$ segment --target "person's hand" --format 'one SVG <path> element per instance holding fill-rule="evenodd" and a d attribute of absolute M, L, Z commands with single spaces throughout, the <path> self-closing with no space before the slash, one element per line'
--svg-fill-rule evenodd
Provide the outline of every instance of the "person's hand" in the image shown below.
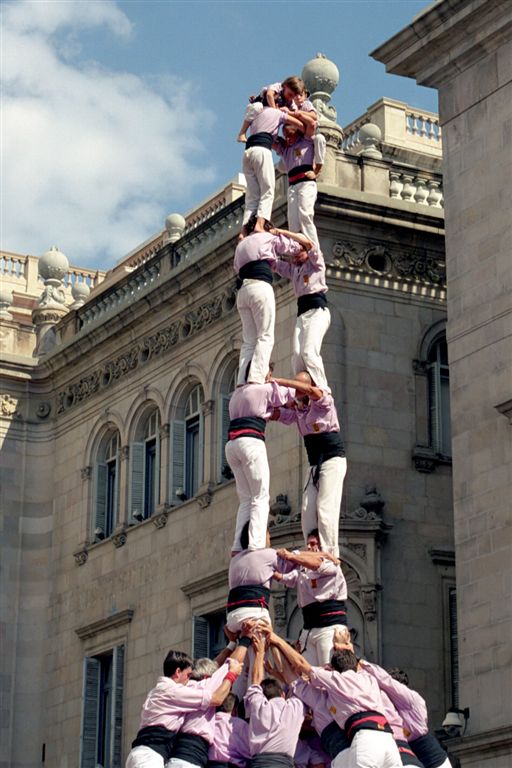
<path fill-rule="evenodd" d="M 333 639 L 333 648 L 336 650 L 349 650 L 353 651 L 353 647 L 347 628 L 341 629 L 337 628 L 334 632 Z"/>
<path fill-rule="evenodd" d="M 224 628 L 224 633 L 229 642 L 235 642 L 239 636 L 239 632 L 234 632 L 228 629 L 227 625 L 225 625 Z"/>
<path fill-rule="evenodd" d="M 312 170 L 305 172 L 305 177 L 310 180 L 314 180 L 316 179 L 316 175 L 314 171 Z"/>
<path fill-rule="evenodd" d="M 272 228 L 268 231 L 273 235 L 276 236 L 280 234 L 280 230 L 277 228 Z"/>
<path fill-rule="evenodd" d="M 229 672 L 231 672 L 237 675 L 238 676 L 241 674 L 243 667 L 242 663 L 235 659 L 231 658 L 228 659 L 229 667 Z"/>
<path fill-rule="evenodd" d="M 273 408 L 270 418 L 271 421 L 278 421 L 280 417 L 280 409 L 278 408 Z"/>
<path fill-rule="evenodd" d="M 284 548 L 277 550 L 277 554 L 279 558 L 280 557 L 284 560 L 289 560 L 290 558 L 290 553 Z"/>
<path fill-rule="evenodd" d="M 323 558 L 332 562 L 337 565 L 341 565 L 341 560 L 337 557 L 328 552 L 325 552 L 321 551 L 317 554 L 320 554 Z"/>
<path fill-rule="evenodd" d="M 264 655 L 265 651 L 265 640 L 260 634 L 254 633 L 252 637 L 252 642 L 254 650 L 257 655 Z"/>
<path fill-rule="evenodd" d="M 285 106 L 281 107 L 280 106 L 280 111 L 284 112 L 285 114 L 289 114 L 290 112 L 289 108 Z"/>
<path fill-rule="evenodd" d="M 241 636 L 250 637 L 254 629 L 258 623 L 258 619 L 249 619 L 242 623 Z"/>
<path fill-rule="evenodd" d="M 282 581 L 283 577 L 283 574 L 277 571 L 276 570 L 273 574 L 273 579 L 278 582 Z"/>

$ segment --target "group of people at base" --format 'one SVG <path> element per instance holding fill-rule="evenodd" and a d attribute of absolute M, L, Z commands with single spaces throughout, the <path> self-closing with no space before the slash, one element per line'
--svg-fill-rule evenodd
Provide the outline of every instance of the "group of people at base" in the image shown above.
<path fill-rule="evenodd" d="M 246 142 L 243 164 L 247 185 L 243 225 L 233 259 L 239 286 L 237 304 L 243 329 L 237 386 L 229 401 L 230 422 L 225 454 L 234 476 L 239 503 L 228 573 L 229 589 L 226 604 L 226 647 L 215 660 L 193 660 L 182 651 L 170 650 L 156 684 L 144 701 L 139 728 L 125 768 L 359 768 L 397 768 L 402 765 L 449 768 L 448 758 L 428 729 L 426 706 L 421 696 L 408 687 L 406 676 L 356 658 L 347 626 L 347 587 L 339 558 L 338 532 L 344 478 L 347 466 L 336 406 L 325 373 L 321 352 L 323 338 L 330 325 L 324 262 L 314 222 L 316 179 L 323 162 L 325 142 L 317 130 L 317 117 L 300 78 L 294 77 L 267 87 L 249 104 L 239 138 Z M 272 549 L 268 530 L 270 473 L 264 431 L 269 420 L 296 425 L 304 441 L 309 464 L 304 483 L 301 516 L 304 539 L 303 550 Z M 272 284 L 274 272 L 290 280 L 297 299 L 290 377 L 274 377 L 270 360 L 274 344 L 275 302 Z M 295 589 L 304 627 L 293 647 L 273 632 L 269 607 L 273 580 Z M 270 223 L 275 181 L 272 148 L 280 155 L 288 176 L 288 230 L 277 229 Z"/>

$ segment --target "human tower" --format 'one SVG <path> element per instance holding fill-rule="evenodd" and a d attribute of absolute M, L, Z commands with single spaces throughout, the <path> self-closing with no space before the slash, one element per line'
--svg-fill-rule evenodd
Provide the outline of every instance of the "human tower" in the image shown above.
<path fill-rule="evenodd" d="M 406 674 L 398 670 L 389 673 L 375 664 L 356 658 L 347 626 L 346 608 L 347 588 L 339 560 L 338 531 L 343 484 L 347 466 L 335 403 L 325 373 L 321 352 L 323 338 L 330 324 L 324 262 L 314 222 L 317 181 L 325 156 L 325 139 L 317 130 L 317 115 L 299 76 L 268 86 L 251 99 L 237 140 L 244 141 L 243 168 L 247 184 L 243 222 L 233 262 L 238 278 L 237 305 L 243 327 L 237 386 L 229 405 L 230 423 L 225 455 L 234 475 L 239 502 L 229 568 L 226 632 L 228 644 L 215 660 L 194 660 L 181 651 L 170 650 L 163 664 L 163 674 L 144 702 L 138 731 L 125 768 L 246 768 L 397 768 L 402 765 L 450 768 L 449 759 L 428 729 L 426 705 L 421 696 L 409 688 Z M 265 428 L 269 419 L 296 426 L 304 440 L 309 464 L 304 483 L 301 516 L 305 547 L 300 551 L 271 549 L 268 529 L 270 474 L 265 441 Z M 290 378 L 274 377 L 270 360 L 274 343 L 275 302 L 272 284 L 274 272 L 290 280 L 297 299 Z M 272 579 L 296 590 L 304 628 L 293 647 L 273 632 L 269 610 Z M 275 182 L 272 150 L 277 153 L 288 176 L 288 230 L 274 228 L 271 221 Z"/>

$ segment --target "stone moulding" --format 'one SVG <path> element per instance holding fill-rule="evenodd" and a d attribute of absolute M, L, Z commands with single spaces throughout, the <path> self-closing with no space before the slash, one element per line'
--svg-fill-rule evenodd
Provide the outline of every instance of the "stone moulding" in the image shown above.
<path fill-rule="evenodd" d="M 438 287 L 446 287 L 446 274 L 444 258 L 437 255 L 429 255 L 426 250 L 405 251 L 397 252 L 382 244 L 358 245 L 345 241 L 336 241 L 332 248 L 332 257 L 329 265 L 372 275 L 380 275 L 387 278 L 392 278 L 409 282 L 413 281 Z"/>
<path fill-rule="evenodd" d="M 126 610 L 119 611 L 105 618 L 96 621 L 82 627 L 76 628 L 75 632 L 81 640 L 86 640 L 108 630 L 122 626 L 131 622 L 134 614 L 134 609 L 124 609 Z"/>
<path fill-rule="evenodd" d="M 236 296 L 234 288 L 228 289 L 184 314 L 181 318 L 155 333 L 145 337 L 124 353 L 104 363 L 99 367 L 58 393 L 57 398 L 57 414 L 62 414 L 83 402 L 98 392 L 107 388 L 153 358 L 168 352 L 178 343 L 196 334 L 233 310 L 236 303 Z"/>

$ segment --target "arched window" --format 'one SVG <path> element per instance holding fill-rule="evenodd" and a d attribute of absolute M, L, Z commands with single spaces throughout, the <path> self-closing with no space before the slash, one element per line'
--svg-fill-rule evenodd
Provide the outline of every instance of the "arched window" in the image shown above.
<path fill-rule="evenodd" d="M 219 417 L 218 432 L 219 438 L 218 445 L 218 482 L 225 482 L 233 478 L 233 474 L 225 456 L 225 446 L 228 440 L 229 419 L 229 403 L 231 396 L 237 386 L 238 367 L 235 365 L 228 369 L 221 382 L 219 403 L 220 407 L 218 409 Z"/>
<path fill-rule="evenodd" d="M 131 522 L 140 521 L 151 517 L 160 501 L 160 440 L 159 434 L 160 420 L 158 409 L 154 409 L 139 426 L 136 435 L 136 439 L 130 446 L 129 492 L 128 507 L 129 518 Z"/>
<path fill-rule="evenodd" d="M 446 338 L 442 336 L 437 338 L 432 344 L 429 350 L 428 357 L 429 407 L 430 440 L 433 451 L 443 457 L 451 457 L 451 434 L 448 354 Z"/>
<path fill-rule="evenodd" d="M 112 534 L 118 519 L 119 497 L 119 458 L 120 438 L 118 430 L 108 433 L 103 439 L 99 447 L 95 469 L 94 495 L 95 503 L 93 519 L 94 524 L 93 528 L 94 540 L 98 541 L 108 537 Z"/>
<path fill-rule="evenodd" d="M 204 394 L 202 386 L 198 384 L 189 391 L 183 408 L 177 408 L 177 415 L 182 414 L 184 418 L 176 418 L 171 424 L 171 439 L 170 490 L 170 503 L 174 505 L 192 497 L 196 494 L 202 482 L 203 466 L 203 419 L 202 406 L 204 402 Z"/>

